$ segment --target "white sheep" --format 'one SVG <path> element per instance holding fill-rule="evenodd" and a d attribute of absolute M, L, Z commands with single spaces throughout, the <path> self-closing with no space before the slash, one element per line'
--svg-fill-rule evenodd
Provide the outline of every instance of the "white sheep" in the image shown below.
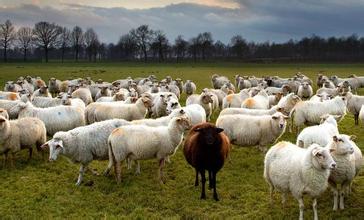
<path fill-rule="evenodd" d="M 183 86 L 183 90 L 187 95 L 188 96 L 194 94 L 196 91 L 196 84 L 190 80 L 187 80 Z"/>
<path fill-rule="evenodd" d="M 181 107 L 179 110 L 173 111 L 167 116 L 162 117 L 155 119 L 145 119 L 135 120 L 131 121 L 131 124 L 138 125 L 144 125 L 152 127 L 165 126 L 167 126 L 171 119 L 172 120 L 174 117 L 185 116 L 189 118 L 189 117 L 186 113 Z"/>
<path fill-rule="evenodd" d="M 34 91 L 34 93 L 32 95 L 33 99 L 35 97 L 45 97 L 52 98 L 52 95 L 49 93 L 48 88 L 47 86 L 42 86 L 42 87 Z"/>
<path fill-rule="evenodd" d="M 32 103 L 35 107 L 44 108 L 58 106 L 62 104 L 62 100 L 57 98 L 53 98 L 47 97 L 37 96 L 39 97 L 33 97 L 32 101 L 31 101 Z"/>
<path fill-rule="evenodd" d="M 214 89 L 220 89 L 224 84 L 229 83 L 230 83 L 229 79 L 227 77 L 223 76 L 219 76 L 218 74 L 213 74 L 215 75 L 212 75 L 211 79 L 212 85 Z"/>
<path fill-rule="evenodd" d="M 316 91 L 317 96 L 319 94 L 325 93 L 331 96 L 332 97 L 334 97 L 338 95 L 339 94 L 339 90 L 336 88 L 331 89 L 329 88 L 321 88 Z"/>
<path fill-rule="evenodd" d="M 22 103 L 22 101 L 18 100 L 14 101 L 6 100 L 0 100 L 0 108 L 1 108 L 5 109 L 8 113 L 10 119 L 17 119 L 19 114 L 19 109 L 15 108 L 14 107 L 19 104 L 17 103 Z"/>
<path fill-rule="evenodd" d="M 202 106 L 205 110 L 206 116 L 208 121 L 210 121 L 210 118 L 212 114 L 212 105 L 213 101 L 211 97 L 213 95 L 206 92 L 203 92 L 199 95 L 194 94 L 189 96 L 186 101 L 186 106 L 193 104 L 198 104 Z"/>
<path fill-rule="evenodd" d="M 346 102 L 347 102 L 345 97 L 335 97 L 334 99 L 323 102 L 308 101 L 304 101 L 297 103 L 293 110 L 292 109 L 291 116 L 293 121 L 292 126 L 295 125 L 298 133 L 301 126 L 305 124 L 310 125 L 318 124 L 321 120 L 321 116 L 326 114 L 337 115 L 341 115 L 339 122 L 346 114 Z"/>
<path fill-rule="evenodd" d="M 124 104 L 120 105 L 119 104 L 113 104 L 118 102 L 103 103 L 99 103 L 97 104 L 101 104 L 95 108 L 94 113 L 95 121 L 101 121 L 115 118 L 119 118 L 124 119 L 128 121 L 136 120 L 145 118 L 146 115 L 148 111 L 152 106 L 152 104 L 151 100 L 145 97 L 142 97 L 137 100 L 135 104 Z M 88 106 L 85 110 L 87 111 Z"/>
<path fill-rule="evenodd" d="M 312 144 L 317 144 L 323 147 L 324 147 L 331 141 L 333 136 L 338 135 L 339 133 L 336 120 L 335 118 L 340 118 L 340 116 L 335 116 L 326 114 L 321 116 L 321 121 L 324 121 L 319 125 L 317 125 L 304 128 L 300 134 L 298 135 L 296 145 L 300 147 L 306 148 Z"/>
<path fill-rule="evenodd" d="M 12 92 L 0 91 L 0 100 L 7 100 L 12 101 L 19 100 L 20 98 L 19 94 L 14 92 Z"/>
<path fill-rule="evenodd" d="M 276 106 L 274 106 L 269 109 L 256 109 L 238 108 L 229 108 L 225 109 L 220 112 L 219 117 L 225 115 L 230 115 L 237 114 L 257 116 L 260 115 L 272 115 L 276 113 L 276 112 L 280 112 L 284 109 L 280 107 L 279 108 L 277 104 Z"/>
<path fill-rule="evenodd" d="M 311 86 L 308 82 L 305 82 L 301 83 L 298 89 L 297 95 L 302 99 L 309 99 L 313 94 L 313 90 Z"/>
<path fill-rule="evenodd" d="M 62 82 L 59 80 L 55 78 L 50 78 L 49 82 L 48 83 L 48 89 L 50 93 L 54 96 L 61 92 L 60 90 Z"/>
<path fill-rule="evenodd" d="M 269 98 L 267 93 L 263 90 L 261 90 L 258 94 L 253 97 L 249 98 L 248 98 L 245 100 L 243 102 L 241 106 L 242 108 L 257 109 L 269 109 Z"/>
<path fill-rule="evenodd" d="M 0 115 L 0 153 L 5 154 L 5 158 L 4 165 L 8 159 L 8 153 L 11 153 L 12 158 L 11 161 L 11 167 L 15 159 L 15 154 L 23 149 L 29 149 L 29 160 L 32 156 L 32 148 L 35 144 L 38 150 L 41 150 L 40 146 L 46 142 L 46 129 L 44 123 L 40 120 L 36 118 L 30 117 L 23 118 L 16 120 L 12 120 L 10 121 L 4 117 Z"/>
<path fill-rule="evenodd" d="M 29 102 L 25 103 L 21 102 L 14 107 L 19 113 L 19 118 L 29 117 L 33 117 L 38 118 L 43 121 L 45 125 L 47 130 L 47 134 L 52 135 L 59 131 L 67 131 L 77 127 L 85 125 L 85 116 L 84 111 L 82 108 L 74 106 L 66 106 L 62 105 L 53 107 L 45 108 L 39 108 L 35 107 Z"/>
<path fill-rule="evenodd" d="M 358 125 L 359 123 L 359 115 L 362 105 L 364 105 L 364 96 L 354 95 L 350 92 L 347 92 L 345 96 L 347 100 L 347 110 L 354 115 L 355 125 Z"/>
<path fill-rule="evenodd" d="M 108 160 L 108 146 L 107 141 L 109 136 L 114 129 L 131 123 L 121 119 L 113 119 L 94 123 L 94 124 L 76 128 L 66 132 L 57 132 L 52 139 L 45 143 L 42 148 L 49 148 L 49 161 L 57 161 L 58 155 L 62 154 L 69 158 L 76 163 L 80 163 L 79 176 L 76 185 L 80 185 L 83 179 L 83 176 L 89 165 L 93 160 Z"/>
<path fill-rule="evenodd" d="M 168 115 L 175 109 L 180 109 L 181 107 L 181 106 L 178 100 L 173 97 L 169 97 L 167 101 L 166 114 Z"/>
<path fill-rule="evenodd" d="M 264 164 L 264 177 L 270 188 L 271 201 L 273 201 L 273 191 L 276 190 L 282 193 L 282 202 L 285 203 L 288 192 L 292 194 L 294 198 L 298 200 L 300 213 L 298 219 L 303 220 L 304 204 L 303 195 L 307 194 L 313 198 L 313 204 L 314 220 L 318 220 L 317 207 L 317 198 L 327 189 L 330 170 L 336 167 L 336 163 L 331 156 L 329 149 L 321 147 L 315 143 L 306 149 L 301 148 L 289 142 L 280 142 L 270 148 L 265 157 Z"/>
<path fill-rule="evenodd" d="M 320 93 L 322 94 L 317 94 L 312 96 L 310 99 L 310 101 L 315 101 L 322 102 L 328 100 L 329 100 L 333 97 L 332 96 L 325 92 Z"/>
<path fill-rule="evenodd" d="M 272 143 L 278 139 L 284 132 L 286 127 L 286 120 L 288 117 L 279 112 L 272 115 L 262 115 L 258 116 L 246 115 L 227 115 L 219 116 L 216 122 L 216 126 L 224 129 L 224 131 L 229 138 L 232 143 L 241 146 L 252 146 L 259 145 L 258 148 L 264 152 L 268 144 Z"/>
<path fill-rule="evenodd" d="M 173 110 L 170 114 L 171 115 L 175 114 L 179 111 L 183 109 L 187 116 L 191 121 L 191 124 L 194 126 L 200 123 L 206 122 L 206 114 L 205 110 L 201 105 L 197 104 L 192 104 L 181 108 L 177 108 Z"/>
<path fill-rule="evenodd" d="M 96 101 L 97 102 L 109 102 L 124 101 L 127 97 L 124 92 L 120 91 L 115 93 L 114 94 L 114 95 L 110 97 L 106 97 L 106 96 L 98 98 Z"/>
<path fill-rule="evenodd" d="M 222 103 L 222 109 L 231 108 L 240 108 L 243 101 L 250 97 L 248 91 L 246 90 L 241 90 L 239 93 L 235 94 L 230 94 L 224 97 Z"/>
<path fill-rule="evenodd" d="M 101 85 L 103 86 L 99 86 L 100 89 L 95 96 L 94 100 L 97 100 L 102 97 L 111 97 L 112 93 L 110 89 L 109 90 L 109 86 L 105 85 Z"/>
<path fill-rule="evenodd" d="M 77 89 L 71 93 L 73 99 L 74 98 L 78 98 L 82 100 L 85 104 L 86 106 L 93 102 L 92 95 L 91 96 L 91 91 L 87 88 L 79 88 Z"/>
<path fill-rule="evenodd" d="M 168 99 L 164 94 L 160 94 L 160 95 L 154 98 L 153 102 L 153 106 L 151 107 L 152 115 L 150 115 L 154 118 L 162 117 L 167 115 L 166 108 L 167 110 L 167 103 Z"/>
<path fill-rule="evenodd" d="M 269 107 L 271 107 L 277 105 L 280 100 L 283 96 L 283 93 L 277 93 L 274 95 L 270 95 L 268 96 L 269 102 Z"/>
<path fill-rule="evenodd" d="M 121 183 L 121 161 L 128 159 L 135 160 L 143 160 L 155 158 L 159 161 L 159 180 L 164 182 L 163 175 L 163 169 L 166 158 L 174 154 L 181 143 L 183 139 L 183 133 L 192 126 L 187 117 L 175 117 L 169 122 L 168 126 L 150 127 L 143 125 L 129 125 L 118 128 L 113 131 L 108 139 L 109 151 L 109 164 L 106 173 L 110 172 L 111 166 L 115 167 L 117 183 Z"/>

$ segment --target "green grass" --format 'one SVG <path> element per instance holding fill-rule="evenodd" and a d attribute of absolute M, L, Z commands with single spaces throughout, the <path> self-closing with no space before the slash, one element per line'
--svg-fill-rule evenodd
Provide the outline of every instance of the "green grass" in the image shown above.
<path fill-rule="evenodd" d="M 33 160 L 27 162 L 27 151 L 17 155 L 16 169 L 0 168 L 0 218 L 74 218 L 170 218 L 196 218 L 203 219 L 210 218 L 267 219 L 296 219 L 298 215 L 298 204 L 291 196 L 285 208 L 281 206 L 279 193 L 275 195 L 274 204 L 270 206 L 268 188 L 263 178 L 263 154 L 253 147 L 234 147 L 231 154 L 231 159 L 217 175 L 217 188 L 221 201 L 215 202 L 212 198 L 212 192 L 207 191 L 207 201 L 199 200 L 200 188 L 194 188 L 194 170 L 186 163 L 180 148 L 171 159 L 171 163 L 166 165 L 166 185 L 160 185 L 156 176 L 158 164 L 155 160 L 141 162 L 142 173 L 136 177 L 133 170 L 127 170 L 124 164 L 122 171 L 122 183 L 117 186 L 113 175 L 109 177 L 86 175 L 84 182 L 94 181 L 92 186 L 74 186 L 78 173 L 78 165 L 73 164 L 63 157 L 53 163 L 43 161 L 40 154 L 35 154 Z M 13 80 L 22 75 L 37 75 L 47 80 L 51 77 L 64 78 L 90 76 L 95 79 L 101 78 L 108 81 L 129 76 L 145 76 L 153 73 L 160 78 L 168 75 L 196 81 L 199 90 L 210 85 L 210 76 L 214 73 L 228 75 L 232 81 L 234 75 L 238 73 L 246 75 L 278 75 L 284 77 L 290 76 L 299 71 L 304 73 L 314 79 L 319 72 L 344 76 L 351 74 L 364 75 L 364 65 L 360 64 L 255 64 L 221 63 L 146 64 L 140 63 L 99 63 L 95 64 L 83 63 L 75 64 L 71 63 L 63 64 L 56 63 L 42 64 L 10 63 L 12 64 L 0 64 L 0 85 L 9 80 Z M 332 193 L 328 189 L 318 200 L 318 211 L 321 219 L 364 219 L 364 171 L 354 180 L 353 193 L 345 200 L 346 209 L 341 212 L 332 212 Z M 354 126 L 353 116 L 349 114 L 339 124 L 340 133 L 354 134 L 358 137 L 357 144 L 364 151 L 364 125 Z M 311 199 L 306 199 L 305 219 L 312 219 Z M 93 162 L 90 166 L 101 172 L 106 167 L 107 161 L 102 162 Z M 286 133 L 280 140 L 295 141 L 294 135 Z M 364 95 L 364 88 L 360 93 Z M 214 121 L 218 114 L 213 117 Z"/>

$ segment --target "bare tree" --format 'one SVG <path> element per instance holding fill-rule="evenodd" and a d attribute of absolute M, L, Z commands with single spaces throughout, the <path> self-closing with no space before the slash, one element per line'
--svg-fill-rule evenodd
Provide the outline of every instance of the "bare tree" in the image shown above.
<path fill-rule="evenodd" d="M 160 62 L 164 59 L 166 51 L 168 48 L 168 40 L 165 34 L 160 30 L 154 32 L 154 36 L 155 36 L 152 43 L 152 47 L 156 52 L 158 55 L 158 61 Z"/>
<path fill-rule="evenodd" d="M 125 34 L 120 37 L 118 44 L 117 44 L 120 50 L 120 58 L 123 58 L 130 59 L 134 58 L 136 51 L 137 53 L 138 46 L 136 41 L 134 37 L 130 34 Z"/>
<path fill-rule="evenodd" d="M 143 54 L 145 63 L 147 60 L 147 52 L 149 49 L 151 42 L 153 34 L 153 30 L 150 29 L 148 25 L 141 25 L 136 29 L 132 29 L 130 32 L 130 33 L 135 39 L 138 45 L 138 47 L 141 51 Z"/>
<path fill-rule="evenodd" d="M 3 24 L 0 24 L 0 44 L 4 51 L 4 62 L 7 62 L 7 51 L 8 49 L 11 45 L 15 38 L 15 29 L 13 25 L 10 20 L 5 20 L 7 21 Z"/>
<path fill-rule="evenodd" d="M 75 58 L 77 63 L 79 57 L 79 53 L 83 45 L 83 40 L 84 42 L 83 36 L 83 32 L 81 27 L 77 26 L 76 25 L 73 29 L 71 36 L 72 42 L 73 47 L 75 52 Z"/>
<path fill-rule="evenodd" d="M 189 53 L 193 58 L 194 62 L 198 61 L 197 60 L 198 53 L 199 49 L 200 41 L 199 43 L 199 38 L 195 37 L 193 38 L 190 39 L 190 40 L 188 49 Z"/>
<path fill-rule="evenodd" d="M 71 42 L 71 32 L 68 28 L 64 27 L 63 26 L 60 30 L 59 41 L 59 47 L 61 50 L 61 61 L 63 64 L 64 60 L 64 56 L 67 48 L 70 46 Z"/>
<path fill-rule="evenodd" d="M 210 32 L 206 32 L 199 34 L 197 38 L 200 44 L 201 52 L 203 61 L 204 60 L 205 60 L 208 55 L 210 55 L 213 44 L 213 40 L 212 35 Z"/>
<path fill-rule="evenodd" d="M 58 37 L 60 33 L 61 28 L 54 23 L 43 22 L 40 22 L 36 23 L 34 28 L 33 31 L 34 38 L 36 43 L 41 47 L 43 47 L 45 55 L 46 62 L 48 62 L 48 53 L 50 48 L 54 47 L 57 42 Z"/>
<path fill-rule="evenodd" d="M 97 47 L 100 45 L 98 37 L 96 33 L 92 28 L 88 28 L 84 34 L 84 39 L 87 53 L 89 61 L 91 61 L 93 55 L 94 57 L 94 61 L 96 61 L 97 49 Z M 95 54 L 96 52 L 96 56 Z"/>
<path fill-rule="evenodd" d="M 247 43 L 245 39 L 240 35 L 236 35 L 231 38 L 230 43 L 231 50 L 233 55 L 239 58 L 242 58 L 248 54 L 249 48 Z"/>
<path fill-rule="evenodd" d="M 23 52 L 23 60 L 26 61 L 27 57 L 27 53 L 30 48 L 33 41 L 33 32 L 31 28 L 27 27 L 21 27 L 17 32 L 17 39 L 20 47 Z"/>
<path fill-rule="evenodd" d="M 188 42 L 185 40 L 184 40 L 182 35 L 180 35 L 175 39 L 175 43 L 174 48 L 177 61 L 178 63 L 179 61 L 179 60 L 184 58 L 185 56 L 186 51 L 188 47 Z"/>

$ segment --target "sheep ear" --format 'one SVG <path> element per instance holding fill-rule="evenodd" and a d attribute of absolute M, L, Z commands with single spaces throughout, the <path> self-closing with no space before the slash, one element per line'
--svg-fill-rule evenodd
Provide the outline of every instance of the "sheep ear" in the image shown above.
<path fill-rule="evenodd" d="M 278 119 L 278 117 L 274 115 L 273 114 L 272 119 L 274 119 L 274 120 Z"/>
<path fill-rule="evenodd" d="M 338 138 L 335 134 L 335 136 L 333 136 L 333 140 L 334 142 L 338 142 Z"/>
<path fill-rule="evenodd" d="M 222 128 L 216 128 L 216 132 L 219 133 L 223 132 L 225 130 Z"/>
<path fill-rule="evenodd" d="M 317 147 L 315 147 L 312 151 L 312 155 L 315 156 L 321 156 L 320 149 Z"/>
<path fill-rule="evenodd" d="M 357 136 L 355 135 L 351 135 L 350 138 L 351 142 L 352 141 L 356 140 Z"/>
<path fill-rule="evenodd" d="M 42 151 L 43 150 L 49 147 L 49 143 L 48 145 L 49 142 L 50 141 L 47 142 L 42 145 L 41 146 Z"/>

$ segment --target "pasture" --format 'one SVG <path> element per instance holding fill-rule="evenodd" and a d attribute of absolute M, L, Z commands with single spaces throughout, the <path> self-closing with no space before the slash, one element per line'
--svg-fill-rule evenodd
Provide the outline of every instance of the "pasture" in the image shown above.
<path fill-rule="evenodd" d="M 3 219 L 22 218 L 100 218 L 162 218 L 187 219 L 196 218 L 200 219 L 223 218 L 252 219 L 297 219 L 299 210 L 297 201 L 290 196 L 285 208 L 281 204 L 280 194 L 275 194 L 274 203 L 270 205 L 268 186 L 263 177 L 263 162 L 264 156 L 258 149 L 250 147 L 243 148 L 234 146 L 231 155 L 231 159 L 217 175 L 217 187 L 220 198 L 220 202 L 215 202 L 212 197 L 212 191 L 207 191 L 207 200 L 200 200 L 200 187 L 194 187 L 194 171 L 186 162 L 180 148 L 166 165 L 165 173 L 167 181 L 165 185 L 158 184 L 157 175 L 158 164 L 156 160 L 141 161 L 141 175 L 135 175 L 133 170 L 127 170 L 125 163 L 122 168 L 122 183 L 117 185 L 113 173 L 110 177 L 97 176 L 87 173 L 83 183 L 79 188 L 74 185 L 77 178 L 79 166 L 71 163 L 63 157 L 54 162 L 43 161 L 40 153 L 35 153 L 34 158 L 27 163 L 27 150 L 18 154 L 15 169 L 0 168 L 0 214 Z M 174 78 L 191 79 L 196 83 L 198 90 L 211 86 L 210 76 L 214 73 L 225 75 L 232 81 L 235 74 L 262 76 L 263 75 L 277 75 L 284 78 L 301 71 L 315 81 L 318 72 L 328 75 L 346 76 L 353 74 L 364 76 L 364 64 L 260 64 L 214 63 L 151 64 L 135 63 L 67 63 L 63 64 L 57 63 L 42 64 L 38 63 L 15 63 L 5 64 L 1 63 L 0 68 L 0 86 L 4 85 L 5 81 L 14 80 L 18 77 L 28 75 L 39 76 L 48 81 L 51 76 L 62 79 L 91 76 L 94 80 L 100 78 L 106 81 L 111 81 L 129 76 L 135 77 L 154 74 L 160 79 L 168 74 Z M 332 193 L 328 189 L 318 200 L 318 211 L 320 219 L 364 219 L 364 171 L 354 181 L 352 194 L 345 201 L 346 207 L 344 211 L 332 212 Z M 356 143 L 364 153 L 364 125 L 355 126 L 353 117 L 349 112 L 339 125 L 340 133 L 357 135 Z M 101 173 L 107 165 L 107 161 L 102 162 L 94 162 L 89 166 Z M 305 218 L 312 219 L 311 200 L 305 199 Z M 286 132 L 280 139 L 295 142 L 295 135 Z M 358 92 L 364 96 L 364 88 Z M 183 94 L 181 104 L 186 101 Z M 216 120 L 217 114 L 212 119 Z"/>

